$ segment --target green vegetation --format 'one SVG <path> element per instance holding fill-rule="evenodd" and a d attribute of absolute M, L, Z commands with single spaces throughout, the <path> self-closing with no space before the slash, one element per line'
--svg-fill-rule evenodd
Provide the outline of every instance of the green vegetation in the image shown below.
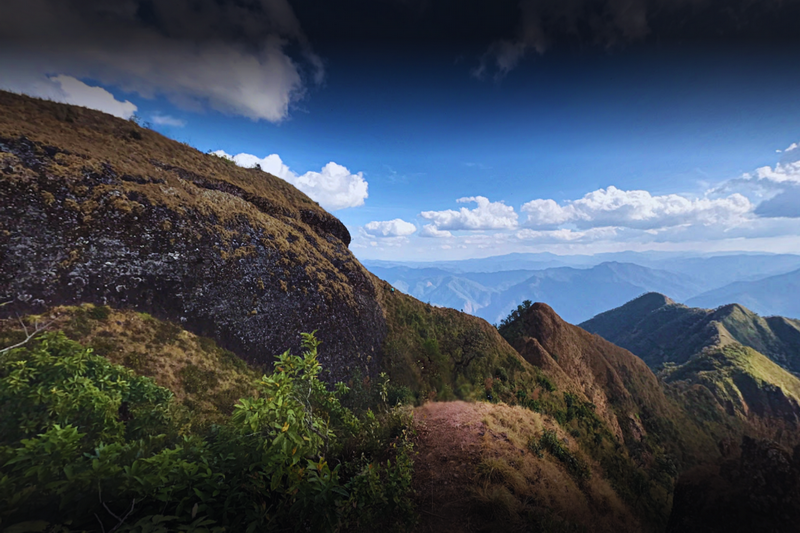
<path fill-rule="evenodd" d="M 525 300 L 503 320 L 496 326 L 499 332 L 510 344 L 514 345 L 517 340 L 525 335 L 523 322 L 521 319 L 524 315 L 533 305 L 530 300 Z"/>
<path fill-rule="evenodd" d="M 382 407 L 358 417 L 339 400 L 349 391 L 342 383 L 330 392 L 318 378 L 317 342 L 313 335 L 304 335 L 302 357 L 285 352 L 276 359 L 274 372 L 259 381 L 257 395 L 239 400 L 228 420 L 199 431 L 192 422 L 192 410 L 175 402 L 173 394 L 147 378 L 113 363 L 59 333 L 47 333 L 30 345 L 10 351 L 0 358 L 0 485 L 0 526 L 22 530 L 97 531 L 248 531 L 364 529 L 403 527 L 413 524 L 414 516 L 409 496 L 411 469 L 408 414 Z"/>
<path fill-rule="evenodd" d="M 451 309 L 431 307 L 398 291 L 392 292 L 388 284 L 374 277 L 381 306 L 385 311 L 388 330 L 384 345 L 384 369 L 396 385 L 412 392 L 417 402 L 429 399 L 444 400 L 461 399 L 471 401 L 486 399 L 491 387 L 486 388 L 486 379 L 492 379 L 496 372 L 505 372 L 504 380 L 533 376 L 534 370 L 498 334 L 496 330 L 482 320 Z"/>
<path fill-rule="evenodd" d="M 67 337 L 91 348 L 95 354 L 100 355 L 141 375 L 149 376 L 159 385 L 170 390 L 175 396 L 175 401 L 185 405 L 193 412 L 192 423 L 197 426 L 221 423 L 230 415 L 238 399 L 256 394 L 259 374 L 233 353 L 220 347 L 210 338 L 198 337 L 184 330 L 178 325 L 156 319 L 148 314 L 85 304 L 80 306 L 52 308 L 47 315 L 55 317 L 50 329 L 62 329 Z M 18 320 L 0 321 L 0 346 L 14 345 L 25 337 Z M 27 322 L 44 321 L 41 317 L 26 317 Z"/>
<path fill-rule="evenodd" d="M 591 472 L 585 461 L 584 461 L 571 452 L 561 443 L 553 430 L 545 430 L 540 438 L 539 448 L 546 450 L 565 465 L 570 474 L 578 480 L 584 480 L 591 477 Z"/>
<path fill-rule="evenodd" d="M 713 309 L 692 308 L 676 303 L 657 293 L 648 293 L 620 307 L 601 314 L 581 324 L 584 329 L 602 336 L 611 342 L 630 350 L 645 361 L 652 369 L 660 369 L 664 363 L 683 364 L 708 347 L 737 343 L 762 353 L 790 371 L 800 370 L 800 359 L 798 349 L 800 345 L 800 328 L 796 321 L 779 317 L 764 318 L 737 304 L 732 304 Z"/>

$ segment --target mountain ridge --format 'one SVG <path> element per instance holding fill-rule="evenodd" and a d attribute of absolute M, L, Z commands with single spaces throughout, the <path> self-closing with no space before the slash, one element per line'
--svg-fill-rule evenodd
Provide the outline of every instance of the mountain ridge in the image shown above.
<path fill-rule="evenodd" d="M 624 305 L 600 314 L 579 325 L 584 329 L 601 336 L 640 355 L 651 368 L 657 369 L 664 363 L 682 364 L 704 349 L 712 346 L 739 343 L 762 353 L 789 371 L 796 373 L 800 371 L 797 348 L 800 344 L 800 322 L 782 317 L 761 317 L 739 304 L 728 304 L 715 309 L 692 308 L 672 301 L 664 295 L 649 293 L 633 300 Z"/>

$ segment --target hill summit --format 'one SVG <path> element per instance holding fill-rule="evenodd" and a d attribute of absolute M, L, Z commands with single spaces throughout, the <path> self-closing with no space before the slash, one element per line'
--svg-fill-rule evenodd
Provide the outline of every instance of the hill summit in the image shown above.
<path fill-rule="evenodd" d="M 265 363 L 275 354 L 300 347 L 299 332 L 318 330 L 318 336 L 326 345 L 323 361 L 334 379 L 342 379 L 354 364 L 368 375 L 377 372 L 386 328 L 373 280 L 348 249 L 350 235 L 342 223 L 288 183 L 261 170 L 241 168 L 222 158 L 206 154 L 133 123 L 91 110 L 0 92 L 0 297 L 14 302 L 1 310 L 5 316 L 40 311 L 50 306 L 92 303 L 131 308 L 179 323 L 196 333 L 211 337 L 250 362 Z"/>

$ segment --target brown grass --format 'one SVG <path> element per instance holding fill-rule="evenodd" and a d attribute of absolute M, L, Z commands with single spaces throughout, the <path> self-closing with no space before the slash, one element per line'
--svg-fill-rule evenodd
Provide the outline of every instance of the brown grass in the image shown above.
<path fill-rule="evenodd" d="M 252 253 L 252 246 L 260 245 L 276 249 L 287 265 L 316 265 L 309 274 L 316 290 L 328 298 L 354 303 L 353 287 L 346 274 L 358 270 L 366 277 L 364 269 L 346 249 L 350 237 L 344 225 L 307 196 L 285 181 L 260 170 L 242 168 L 223 158 L 203 153 L 136 124 L 93 110 L 35 99 L 0 91 L 0 141 L 12 142 L 24 137 L 34 143 L 37 158 L 45 164 L 49 190 L 40 191 L 45 204 L 59 203 L 80 214 L 82 224 L 88 224 L 102 212 L 109 210 L 136 217 L 143 209 L 164 208 L 179 215 L 199 215 L 211 221 L 210 227 L 220 239 L 219 253 L 225 260 L 235 260 Z M 21 182 L 35 189 L 43 186 L 39 176 L 13 154 L 0 151 L 0 181 Z M 241 219 L 246 219 L 251 227 L 263 230 L 266 237 L 255 244 L 248 233 L 239 231 Z M 114 176 L 111 182 L 97 183 L 85 176 Z"/>
<path fill-rule="evenodd" d="M 590 463 L 593 474 L 589 480 L 579 484 L 567 471 L 561 463 L 547 453 L 540 458 L 528 449 L 527 442 L 545 429 L 554 430 L 559 439 L 568 439 L 570 452 L 583 456 L 576 443 L 550 418 L 519 407 L 502 404 L 451 402 L 435 402 L 417 408 L 415 414 L 420 438 L 415 480 L 422 520 L 420 531 L 526 531 L 546 527 L 553 531 L 641 531 L 641 525 L 603 477 L 598 464 Z"/>
<path fill-rule="evenodd" d="M 198 415 L 197 420 L 205 422 L 219 421 L 231 412 L 237 399 L 257 394 L 253 382 L 259 377 L 258 373 L 233 354 L 220 348 L 210 339 L 198 337 L 176 325 L 158 320 L 146 314 L 85 304 L 77 307 L 55 307 L 42 317 L 27 317 L 26 320 L 53 321 L 48 330 L 62 330 L 71 338 L 89 347 L 112 362 L 130 368 L 139 374 L 152 377 L 157 384 L 172 391 L 178 401 L 190 407 Z M 17 320 L 8 319 L 0 321 L 0 345 L 10 344 L 10 340 L 19 336 L 21 328 Z"/>

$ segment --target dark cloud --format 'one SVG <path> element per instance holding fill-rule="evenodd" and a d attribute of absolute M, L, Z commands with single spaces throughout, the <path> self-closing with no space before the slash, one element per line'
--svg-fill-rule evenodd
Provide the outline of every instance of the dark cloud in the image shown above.
<path fill-rule="evenodd" d="M 800 185 L 795 185 L 789 187 L 785 190 L 774 197 L 759 204 L 755 211 L 756 215 L 767 218 L 772 217 L 800 218 Z"/>
<path fill-rule="evenodd" d="M 325 75 L 322 60 L 317 57 L 288 0 L 239 0 L 235 2 L 220 2 L 213 0 L 126 0 L 110 2 L 101 0 L 4 0 L 0 5 L 0 67 L 4 74 L 0 87 L 46 96 L 54 91 L 50 76 L 59 74 L 83 78 L 89 77 L 149 98 L 160 93 L 182 107 L 195 108 L 211 107 L 223 112 L 278 122 L 287 115 L 290 104 L 303 95 L 306 77 L 320 83 Z"/>
<path fill-rule="evenodd" d="M 601 0 L 521 0 L 519 4 L 520 20 L 515 33 L 492 43 L 488 48 L 474 74 L 480 77 L 490 72 L 501 76 L 514 68 L 527 53 L 534 52 L 541 54 L 551 48 L 561 46 L 583 49 L 598 47 L 608 49 L 627 46 L 635 43 L 678 44 L 734 43 L 777 44 L 790 42 L 796 44 L 800 39 L 796 29 L 800 21 L 800 0 L 733 0 Z"/>
<path fill-rule="evenodd" d="M 322 84 L 325 74 L 323 58 L 337 46 L 354 46 L 379 51 L 389 47 L 410 49 L 423 54 L 439 47 L 451 55 L 469 58 L 463 63 L 478 76 L 500 76 L 516 67 L 523 57 L 556 49 L 586 50 L 615 48 L 639 43 L 734 42 L 794 42 L 800 41 L 800 0 L 344 0 L 333 2 L 309 0 L 1 0 L 0 5 L 0 87 L 49 97 L 61 90 L 50 77 L 60 75 L 91 79 L 147 97 L 162 95 L 178 105 L 193 109 L 209 108 L 258 120 L 279 121 L 286 117 L 293 102 L 303 97 L 310 83 Z"/>

